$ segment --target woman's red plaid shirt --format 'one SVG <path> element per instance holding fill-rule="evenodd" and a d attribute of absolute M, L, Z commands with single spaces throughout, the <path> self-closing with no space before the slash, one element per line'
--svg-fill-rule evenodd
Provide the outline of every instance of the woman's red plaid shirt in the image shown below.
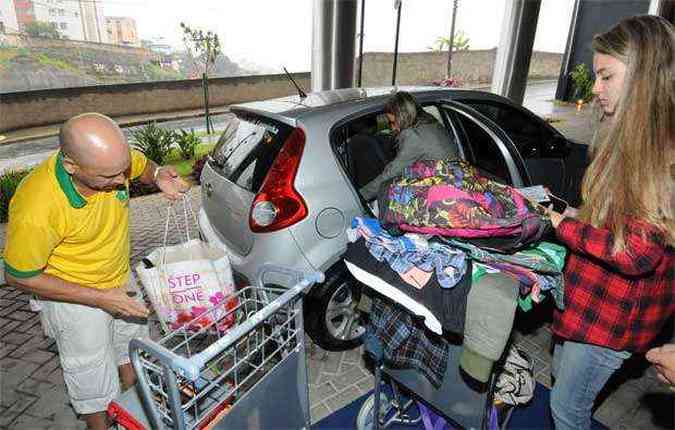
<path fill-rule="evenodd" d="M 565 269 L 565 311 L 556 311 L 553 326 L 554 333 L 565 339 L 597 345 L 617 350 L 641 352 L 649 348 L 650 344 L 659 333 L 667 319 L 675 313 L 675 252 L 672 247 L 667 246 L 664 234 L 654 226 L 641 221 L 632 221 L 627 224 L 626 245 L 622 252 L 612 253 L 614 238 L 609 230 L 596 228 L 586 223 L 566 217 L 559 225 L 556 231 L 558 237 L 571 251 Z"/>

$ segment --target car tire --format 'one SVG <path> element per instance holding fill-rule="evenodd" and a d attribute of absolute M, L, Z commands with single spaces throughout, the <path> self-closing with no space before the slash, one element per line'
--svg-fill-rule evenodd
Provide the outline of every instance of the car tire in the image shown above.
<path fill-rule="evenodd" d="M 361 288 L 358 282 L 351 277 L 343 263 L 334 270 L 330 271 L 325 282 L 314 287 L 310 292 L 304 306 L 305 328 L 311 339 L 321 348 L 328 351 L 342 351 L 352 349 L 361 345 L 365 328 L 363 327 L 361 313 L 357 308 L 361 295 Z"/>

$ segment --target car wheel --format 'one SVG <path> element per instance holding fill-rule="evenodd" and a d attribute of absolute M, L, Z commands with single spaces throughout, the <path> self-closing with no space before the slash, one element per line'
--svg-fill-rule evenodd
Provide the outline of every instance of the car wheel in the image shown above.
<path fill-rule="evenodd" d="M 307 333 L 318 346 L 327 351 L 342 351 L 355 348 L 361 344 L 362 335 L 365 331 L 360 312 L 357 307 L 361 295 L 360 286 L 347 272 L 344 266 L 336 272 L 329 276 L 325 282 L 314 287 L 310 293 L 304 309 Z"/>

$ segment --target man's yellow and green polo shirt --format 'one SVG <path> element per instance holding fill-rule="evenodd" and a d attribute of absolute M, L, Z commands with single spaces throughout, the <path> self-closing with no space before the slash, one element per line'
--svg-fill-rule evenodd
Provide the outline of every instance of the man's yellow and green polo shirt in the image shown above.
<path fill-rule="evenodd" d="M 99 289 L 113 288 L 124 284 L 128 281 L 130 251 L 128 201 L 128 180 L 126 190 L 97 193 L 89 197 L 84 197 L 78 192 L 63 165 L 63 154 L 57 152 L 31 172 L 20 184 L 10 204 L 4 258 L 5 270 L 15 278 L 27 278 L 43 273 L 55 276 L 64 280 Z M 140 176 L 146 167 L 147 159 L 138 151 L 132 150 L 130 178 L 134 179 Z"/>

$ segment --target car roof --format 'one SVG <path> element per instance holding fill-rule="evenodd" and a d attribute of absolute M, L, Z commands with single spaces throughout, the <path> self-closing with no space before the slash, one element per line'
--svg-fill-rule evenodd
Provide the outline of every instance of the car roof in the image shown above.
<path fill-rule="evenodd" d="M 305 122 L 311 117 L 325 115 L 343 117 L 362 110 L 381 105 L 394 93 L 398 91 L 406 91 L 414 95 L 418 102 L 422 103 L 444 99 L 468 98 L 509 102 L 504 98 L 489 92 L 463 89 L 452 89 L 444 87 L 414 86 L 404 87 L 348 88 L 344 89 L 330 90 L 309 93 L 304 99 L 296 95 L 260 101 L 237 104 L 230 106 L 230 111 L 245 111 L 260 114 L 295 126 L 297 122 Z"/>

